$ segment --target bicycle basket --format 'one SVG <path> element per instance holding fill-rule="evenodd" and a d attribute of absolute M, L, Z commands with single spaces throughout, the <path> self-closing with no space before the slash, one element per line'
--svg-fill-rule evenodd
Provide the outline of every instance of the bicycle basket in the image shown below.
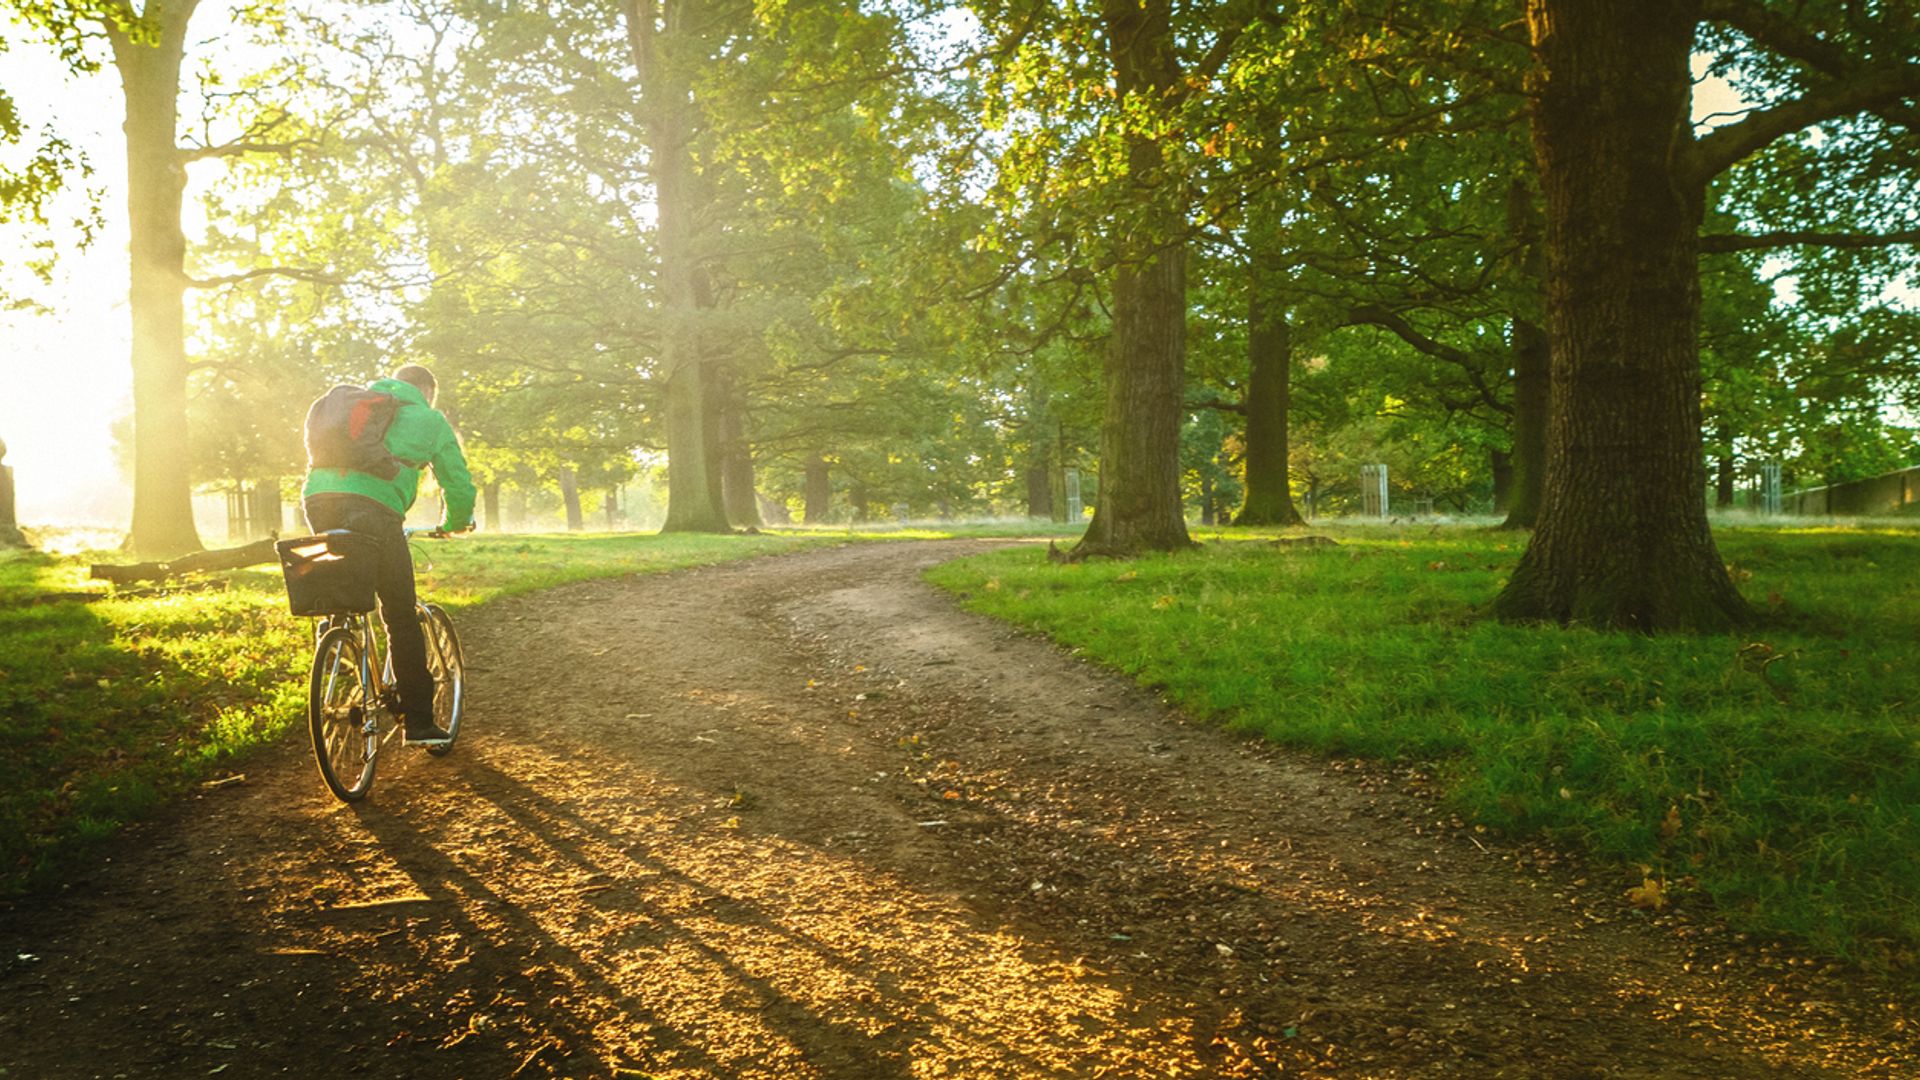
<path fill-rule="evenodd" d="M 336 532 L 279 541 L 275 545 L 283 570 L 291 612 L 297 616 L 318 616 L 374 610 L 376 603 L 375 591 L 379 564 L 379 543 L 374 537 L 352 532 Z"/>

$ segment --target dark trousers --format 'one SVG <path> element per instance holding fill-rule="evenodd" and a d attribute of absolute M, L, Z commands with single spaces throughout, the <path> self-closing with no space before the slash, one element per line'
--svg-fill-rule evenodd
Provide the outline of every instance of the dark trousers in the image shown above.
<path fill-rule="evenodd" d="M 304 508 L 309 527 L 317 533 L 341 528 L 378 539 L 380 560 L 376 588 L 380 616 L 386 628 L 396 687 L 404 715 L 422 721 L 432 721 L 435 686 L 427 666 L 424 636 L 415 611 L 416 596 L 410 548 L 405 538 L 403 517 L 374 500 L 354 494 L 328 493 L 306 498 Z"/>

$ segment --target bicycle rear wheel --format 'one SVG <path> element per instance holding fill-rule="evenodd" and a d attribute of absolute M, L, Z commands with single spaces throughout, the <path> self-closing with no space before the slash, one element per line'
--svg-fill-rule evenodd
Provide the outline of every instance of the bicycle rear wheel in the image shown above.
<path fill-rule="evenodd" d="M 345 625 L 328 628 L 316 646 L 310 681 L 308 726 L 320 775 L 331 792 L 342 801 L 353 802 L 363 799 L 372 787 L 379 744 L 377 725 L 372 723 L 373 695 L 366 684 L 359 640 Z"/>
<path fill-rule="evenodd" d="M 450 617 L 439 605 L 423 604 L 421 614 L 428 666 L 435 683 L 434 722 L 452 737 L 447 743 L 426 748 L 431 755 L 440 756 L 450 751 L 459 734 L 464 695 L 464 656 Z"/>

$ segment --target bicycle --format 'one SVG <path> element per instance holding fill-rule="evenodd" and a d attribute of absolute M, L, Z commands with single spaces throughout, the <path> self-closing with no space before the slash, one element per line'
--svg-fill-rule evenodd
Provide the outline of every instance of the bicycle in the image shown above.
<path fill-rule="evenodd" d="M 402 730 L 398 697 L 384 633 L 370 615 L 375 606 L 371 578 L 364 574 L 365 553 L 356 565 L 354 548 L 359 534 L 336 532 L 279 543 L 293 614 L 318 617 L 308 693 L 308 728 L 321 778 L 334 796 L 345 802 L 359 802 L 371 791 L 381 750 Z M 441 606 L 416 600 L 416 612 L 423 625 L 428 667 L 435 684 L 434 722 L 457 739 L 464 697 L 464 655 L 450 617 Z M 408 529 L 406 537 L 447 538 L 440 530 Z M 435 757 L 447 754 L 454 744 L 449 742 L 424 748 Z"/>

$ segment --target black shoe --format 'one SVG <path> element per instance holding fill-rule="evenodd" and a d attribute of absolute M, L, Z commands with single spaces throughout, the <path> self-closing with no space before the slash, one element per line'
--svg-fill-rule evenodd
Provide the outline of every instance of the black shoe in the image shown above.
<path fill-rule="evenodd" d="M 429 721 L 416 722 L 409 720 L 405 722 L 404 744 L 410 746 L 438 747 L 450 744 L 453 740 L 453 735 Z"/>

